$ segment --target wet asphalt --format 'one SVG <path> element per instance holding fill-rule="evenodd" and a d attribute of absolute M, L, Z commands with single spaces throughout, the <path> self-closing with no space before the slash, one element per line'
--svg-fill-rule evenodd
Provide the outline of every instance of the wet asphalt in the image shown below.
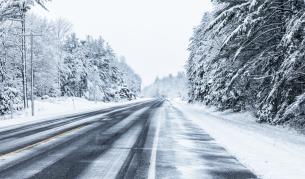
<path fill-rule="evenodd" d="M 119 106 L 101 110 L 59 118 L 6 130 L 0 130 L 0 179 L 4 178 L 62 179 L 87 178 L 156 178 L 177 179 L 182 178 L 201 179 L 240 179 L 257 178 L 256 175 L 239 162 L 235 157 L 228 152 L 208 134 L 189 120 L 168 101 L 160 100 L 153 100 L 145 102 L 141 102 L 130 105 Z"/>

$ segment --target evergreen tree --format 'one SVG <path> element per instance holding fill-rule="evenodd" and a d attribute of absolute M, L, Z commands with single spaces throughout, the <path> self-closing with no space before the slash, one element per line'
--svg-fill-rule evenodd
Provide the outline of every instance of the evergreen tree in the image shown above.
<path fill-rule="evenodd" d="M 187 67 L 187 72 L 190 89 L 190 101 L 199 101 L 218 106 L 221 109 L 233 109 L 237 111 L 244 110 L 254 110 L 261 121 L 266 121 L 272 123 L 282 123 L 290 120 L 296 117 L 291 111 L 299 110 L 298 114 L 301 114 L 300 110 L 301 98 L 297 97 L 304 95 L 304 77 L 301 72 L 304 65 L 302 61 L 303 49 L 301 45 L 303 42 L 303 33 L 305 5 L 303 0 L 240 0 L 236 1 L 226 0 L 214 0 L 216 7 L 214 12 L 205 15 L 204 19 L 201 24 L 195 31 L 190 46 L 190 56 Z"/>

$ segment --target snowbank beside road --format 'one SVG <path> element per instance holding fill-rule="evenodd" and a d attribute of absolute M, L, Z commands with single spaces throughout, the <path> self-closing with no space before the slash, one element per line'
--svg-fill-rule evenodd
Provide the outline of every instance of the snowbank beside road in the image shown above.
<path fill-rule="evenodd" d="M 31 109 L 26 110 L 17 112 L 13 114 L 13 118 L 9 115 L 4 116 L 0 116 L 0 128 L 4 128 L 8 126 L 17 125 L 22 125 L 43 120 L 48 120 L 57 116 L 68 115 L 79 113 L 92 111 L 109 107 L 125 104 L 129 104 L 142 101 L 148 100 L 150 99 L 138 99 L 133 101 L 119 102 L 115 102 L 109 103 L 89 101 L 85 99 L 81 98 L 74 98 L 63 97 L 59 98 L 53 98 L 42 100 L 35 100 L 35 115 L 33 118 L 31 115 Z"/>
<path fill-rule="evenodd" d="M 216 111 L 214 109 L 196 105 L 190 105 L 174 102 L 173 103 L 175 106 L 184 113 L 185 117 L 191 120 L 199 126 L 200 126 L 231 153 L 235 156 L 246 166 L 262 178 L 273 179 L 305 179 L 305 136 L 287 128 L 256 123 L 254 117 L 247 113 L 214 112 Z"/>

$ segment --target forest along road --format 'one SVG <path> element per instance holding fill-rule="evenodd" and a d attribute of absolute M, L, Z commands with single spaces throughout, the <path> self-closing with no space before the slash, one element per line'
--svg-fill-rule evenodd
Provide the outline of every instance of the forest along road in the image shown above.
<path fill-rule="evenodd" d="M 168 101 L 160 100 L 151 100 L 123 106 L 119 106 L 98 111 L 79 114 L 6 130 L 0 131 L 0 178 L 18 179 L 23 178 L 74 178 L 103 178 L 107 179 L 116 178 L 190 178 L 256 178 L 255 174 L 246 168 L 223 148 L 216 143 L 208 134 L 189 120 Z"/>

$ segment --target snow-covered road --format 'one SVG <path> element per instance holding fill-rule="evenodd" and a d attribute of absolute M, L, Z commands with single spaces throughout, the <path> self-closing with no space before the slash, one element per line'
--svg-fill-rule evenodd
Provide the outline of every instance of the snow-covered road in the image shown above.
<path fill-rule="evenodd" d="M 262 124 L 255 122 L 256 118 L 249 113 L 234 113 L 229 111 L 219 112 L 214 108 L 209 108 L 205 106 L 184 104 L 180 102 L 173 102 L 174 106 L 182 112 L 184 116 L 193 122 L 197 126 L 207 132 L 210 136 L 214 138 L 217 143 L 225 148 L 230 153 L 236 157 L 240 162 L 250 169 L 261 178 L 272 179 L 305 179 L 305 136 L 292 129 L 281 126 L 274 126 L 266 124 Z"/>
<path fill-rule="evenodd" d="M 207 133 L 192 121 L 185 117 L 183 113 L 170 103 L 166 102 L 160 110 L 157 120 L 161 120 L 158 148 L 156 159 L 156 178 L 183 178 L 187 179 L 192 178 L 238 178 L 243 179 L 252 178 L 256 178 L 255 174 L 254 174 L 240 163 L 235 157 L 230 154 Z"/>
<path fill-rule="evenodd" d="M 182 178 L 191 179 L 212 178 L 220 179 L 232 178 L 236 179 L 259 178 L 300 178 L 304 177 L 303 165 L 305 161 L 302 153 L 303 149 L 301 144 L 302 138 L 294 138 L 300 142 L 294 146 L 288 142 L 286 146 L 270 138 L 275 137 L 266 131 L 273 129 L 279 137 L 282 132 L 272 127 L 257 127 L 259 124 L 241 120 L 226 119 L 202 107 L 167 101 L 151 100 L 127 105 L 123 105 L 89 113 L 79 114 L 69 117 L 50 120 L 15 128 L 4 129 L 0 130 L 0 178 L 119 178 Z M 291 162 L 296 162 L 293 166 Z"/>

